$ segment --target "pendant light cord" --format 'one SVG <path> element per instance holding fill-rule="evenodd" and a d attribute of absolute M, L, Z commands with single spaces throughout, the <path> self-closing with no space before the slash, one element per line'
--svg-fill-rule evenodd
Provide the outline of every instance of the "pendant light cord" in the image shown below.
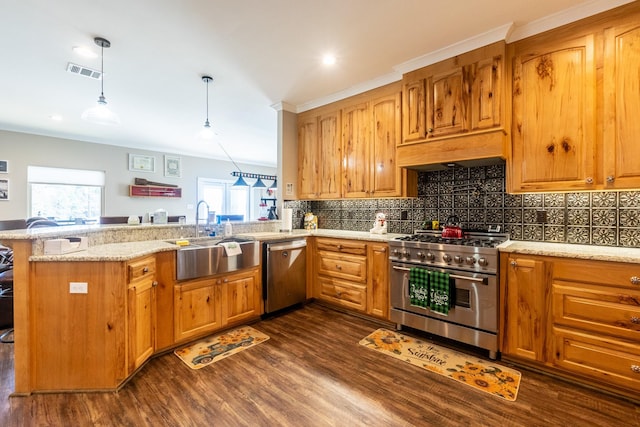
<path fill-rule="evenodd" d="M 101 45 L 101 97 L 104 98 L 104 92 L 103 94 L 104 84 L 104 43 L 99 44 Z"/>

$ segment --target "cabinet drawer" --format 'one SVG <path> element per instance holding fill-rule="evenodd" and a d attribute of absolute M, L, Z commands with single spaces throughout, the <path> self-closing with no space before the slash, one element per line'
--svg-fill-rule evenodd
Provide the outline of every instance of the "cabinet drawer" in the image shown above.
<path fill-rule="evenodd" d="M 365 256 L 352 255 L 323 251 L 318 251 L 317 266 L 317 270 L 318 274 L 364 283 L 367 279 L 366 270 L 367 261 Z"/>
<path fill-rule="evenodd" d="M 600 337 L 580 332 L 554 327 L 554 349 L 553 363 L 558 367 L 602 381 L 612 385 L 620 386 L 626 389 L 640 390 L 640 348 L 638 344 L 606 337 Z"/>
<path fill-rule="evenodd" d="M 319 278 L 320 298 L 326 300 L 351 308 L 362 311 L 366 310 L 366 286 L 351 283 L 330 278 Z"/>
<path fill-rule="evenodd" d="M 156 269 L 155 256 L 145 257 L 145 258 L 128 263 L 128 282 L 130 283 L 146 277 L 154 277 Z"/>
<path fill-rule="evenodd" d="M 316 242 L 317 250 L 330 251 L 334 252 L 358 255 L 366 255 L 367 244 L 362 242 L 336 239 L 318 238 Z"/>
<path fill-rule="evenodd" d="M 640 264 L 622 263 L 600 261 L 584 260 L 564 260 L 554 263 L 553 273 L 554 279 L 599 285 L 612 286 L 640 290 Z"/>
<path fill-rule="evenodd" d="M 640 340 L 640 291 L 602 286 L 586 285 L 577 286 L 571 283 L 559 281 L 554 281 L 552 288 L 553 323 L 584 329 L 593 332 L 610 334 L 618 337 L 636 340 Z"/>

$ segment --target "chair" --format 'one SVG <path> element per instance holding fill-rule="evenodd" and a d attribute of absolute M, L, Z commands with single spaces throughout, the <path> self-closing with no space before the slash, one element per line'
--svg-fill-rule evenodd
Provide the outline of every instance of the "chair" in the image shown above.
<path fill-rule="evenodd" d="M 2 256 L 0 260 L 0 267 L 2 267 L 0 274 L 0 329 L 10 328 L 0 335 L 0 343 L 13 343 L 13 340 L 7 338 L 13 331 L 14 312 L 13 305 L 13 251 L 9 248 L 1 247 L 1 251 Z"/>
<path fill-rule="evenodd" d="M 52 220 L 44 219 L 38 219 L 40 220 L 35 220 L 29 223 L 27 226 L 28 229 L 46 227 L 58 226 L 59 224 L 56 222 Z"/>

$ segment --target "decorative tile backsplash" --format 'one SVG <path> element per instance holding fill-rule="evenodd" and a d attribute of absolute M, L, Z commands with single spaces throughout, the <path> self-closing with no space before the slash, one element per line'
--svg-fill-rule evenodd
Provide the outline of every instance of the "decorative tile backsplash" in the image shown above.
<path fill-rule="evenodd" d="M 442 225 L 452 215 L 457 216 L 464 228 L 487 230 L 489 225 L 499 225 L 515 240 L 525 240 L 628 247 L 640 247 L 640 191 L 509 194 L 505 192 L 505 165 L 494 165 L 469 168 L 458 167 L 441 171 L 418 173 L 418 198 L 314 201 L 286 202 L 286 207 L 294 208 L 294 228 L 302 228 L 303 214 L 309 211 L 317 215 L 320 228 L 368 231 L 372 228 L 376 212 L 383 212 L 387 215 L 389 232 L 410 234 L 423 227 L 423 223 L 438 219 Z"/>

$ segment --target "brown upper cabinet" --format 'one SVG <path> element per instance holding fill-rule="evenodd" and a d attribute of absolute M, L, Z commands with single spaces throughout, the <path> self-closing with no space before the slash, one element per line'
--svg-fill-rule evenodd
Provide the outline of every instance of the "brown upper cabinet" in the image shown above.
<path fill-rule="evenodd" d="M 638 73 L 640 66 L 640 11 L 637 6 L 622 7 L 512 44 L 508 47 L 512 73 L 512 153 L 509 186 L 511 192 L 586 190 L 636 188 L 640 185 L 640 165 L 637 161 L 640 147 L 635 141 L 640 133 L 640 105 Z"/>
<path fill-rule="evenodd" d="M 402 170 L 396 162 L 396 149 L 401 137 L 401 100 L 400 83 L 389 85 L 360 95 L 300 114 L 298 118 L 299 193 L 300 199 L 324 199 L 416 196 L 417 191 L 417 174 L 413 171 Z"/>
<path fill-rule="evenodd" d="M 505 92 L 504 87 L 505 43 L 501 41 L 405 74 L 403 78 L 403 103 L 402 116 L 403 138 L 398 148 L 398 159 L 400 166 L 419 168 L 423 165 L 440 163 L 473 161 L 489 158 L 505 158 Z"/>

